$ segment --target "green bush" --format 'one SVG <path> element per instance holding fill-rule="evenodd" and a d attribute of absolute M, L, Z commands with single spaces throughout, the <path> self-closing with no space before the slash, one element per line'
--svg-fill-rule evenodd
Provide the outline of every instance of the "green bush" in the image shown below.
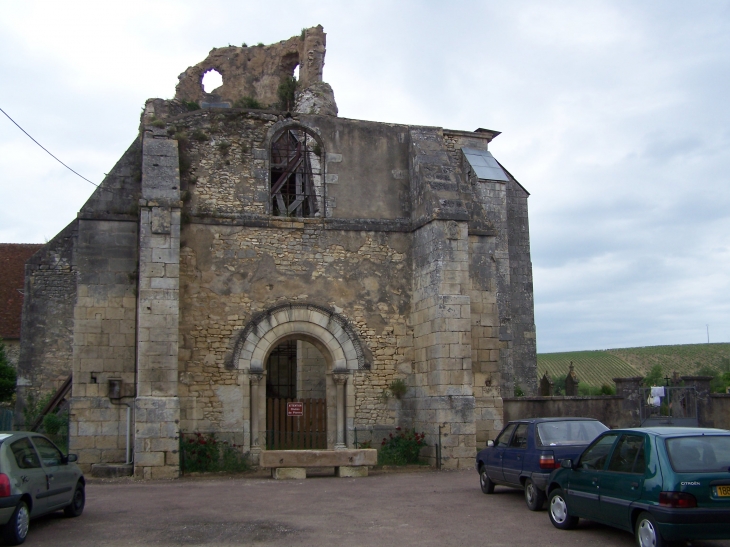
<path fill-rule="evenodd" d="M 389 387 L 390 391 L 396 399 L 401 399 L 406 393 L 408 388 L 406 382 L 402 379 L 397 379 L 392 381 Z"/>
<path fill-rule="evenodd" d="M 40 413 L 50 401 L 54 395 L 51 391 L 38 398 L 32 393 L 29 394 L 25 401 L 25 407 L 23 410 L 25 428 L 29 429 Z"/>
<path fill-rule="evenodd" d="M 278 87 L 277 92 L 279 103 L 280 110 L 290 110 L 294 107 L 295 99 L 295 94 L 298 84 L 296 79 L 292 76 L 284 79 Z"/>
<path fill-rule="evenodd" d="M 198 110 L 200 109 L 200 105 L 195 101 L 183 101 L 183 106 L 189 111 L 193 111 Z"/>
<path fill-rule="evenodd" d="M 261 103 L 254 98 L 249 96 L 244 97 L 240 98 L 234 102 L 233 107 L 236 108 L 261 109 L 265 108 Z"/>
<path fill-rule="evenodd" d="M 415 429 L 403 431 L 397 426 L 395 436 L 391 433 L 387 439 L 383 439 L 378 455 L 378 465 L 404 465 L 418 463 L 421 449 L 426 446 L 424 433 L 416 433 Z"/>
<path fill-rule="evenodd" d="M 183 461 L 183 469 L 185 473 L 198 472 L 242 472 L 247 471 L 251 468 L 248 455 L 241 452 L 240 446 L 216 439 L 214 434 L 204 434 L 197 432 L 181 440 L 181 449 Z"/>
<path fill-rule="evenodd" d="M 658 386 L 664 385 L 664 373 L 661 365 L 657 364 L 651 368 L 649 372 L 644 378 L 643 382 L 645 387 Z"/>

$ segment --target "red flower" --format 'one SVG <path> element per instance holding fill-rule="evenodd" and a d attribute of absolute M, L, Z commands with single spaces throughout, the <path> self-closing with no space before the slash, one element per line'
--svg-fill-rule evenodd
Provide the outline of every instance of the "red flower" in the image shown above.
<path fill-rule="evenodd" d="M 396 430 L 399 431 L 401 430 L 401 427 L 396 427 Z"/>

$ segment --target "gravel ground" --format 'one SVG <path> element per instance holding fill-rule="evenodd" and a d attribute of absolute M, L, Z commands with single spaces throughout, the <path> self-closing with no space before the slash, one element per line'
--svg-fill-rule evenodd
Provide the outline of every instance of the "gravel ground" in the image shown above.
<path fill-rule="evenodd" d="M 374 472 L 368 478 L 344 479 L 327 476 L 310 477 L 305 480 L 275 481 L 260 474 L 250 476 L 185 478 L 175 481 L 136 482 L 128 480 L 105 481 L 93 480 L 87 487 L 87 502 L 84 514 L 78 519 L 66 519 L 60 512 L 32 522 L 26 545 L 64 547 L 177 546 L 220 546 L 251 545 L 274 546 L 484 546 L 591 545 L 628 547 L 634 544 L 630 534 L 584 520 L 576 531 L 559 531 L 552 526 L 545 511 L 531 512 L 526 508 L 521 491 L 498 487 L 493 496 L 481 494 L 476 471 L 440 471 L 418 468 L 397 472 Z M 730 547 L 730 541 L 696 542 L 695 546 Z"/>

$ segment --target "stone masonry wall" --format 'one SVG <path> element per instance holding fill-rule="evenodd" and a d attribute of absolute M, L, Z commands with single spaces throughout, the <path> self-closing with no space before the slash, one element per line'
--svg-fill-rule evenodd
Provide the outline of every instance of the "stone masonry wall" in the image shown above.
<path fill-rule="evenodd" d="M 70 415 L 70 450 L 79 455 L 79 464 L 86 473 L 94 463 L 124 462 L 125 458 L 126 409 L 124 405 L 114 405 L 108 397 L 108 379 L 122 379 L 127 398 L 122 400 L 130 403 L 134 394 L 135 368 L 135 335 L 137 256 L 137 223 L 132 221 L 86 220 L 79 219 L 76 253 L 79 271 L 76 304 L 74 309 L 73 366 L 73 382 Z"/>
<path fill-rule="evenodd" d="M 232 227 L 193 223 L 183 227 L 181 259 L 181 305 L 180 392 L 182 403 L 181 426 L 184 432 L 217 431 L 227 434 L 243 430 L 248 415 L 246 382 L 237 371 L 225 367 L 236 338 L 252 315 L 282 302 L 308 302 L 333 307 L 346 316 L 372 354 L 371 370 L 356 371 L 347 389 L 355 389 L 355 423 L 359 431 L 381 423 L 394 424 L 394 411 L 382 397 L 382 393 L 396 376 L 402 378 L 411 371 L 412 335 L 406 325 L 409 302 L 408 286 L 410 277 L 410 235 L 399 233 L 369 232 L 346 232 L 326 229 L 320 220 L 305 219 L 297 222 L 281 221 L 280 228 Z"/>
<path fill-rule="evenodd" d="M 73 311 L 76 298 L 76 281 L 77 271 L 73 253 L 74 242 L 77 234 L 77 222 L 74 221 L 49 242 L 45 247 L 31 258 L 26 265 L 21 340 L 17 370 L 16 410 L 14 418 L 17 427 L 21 428 L 24 424 L 23 410 L 30 396 L 35 400 L 50 392 L 54 392 L 66 380 L 72 369 L 73 341 Z"/>

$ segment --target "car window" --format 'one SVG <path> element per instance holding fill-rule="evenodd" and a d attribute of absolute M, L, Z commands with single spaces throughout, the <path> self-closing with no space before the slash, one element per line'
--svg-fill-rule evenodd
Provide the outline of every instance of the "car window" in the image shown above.
<path fill-rule="evenodd" d="M 608 469 L 610 471 L 629 473 L 644 473 L 644 437 L 640 435 L 623 435 L 618 442 L 611 458 Z"/>
<path fill-rule="evenodd" d="M 604 467 L 612 446 L 617 438 L 617 434 L 609 434 L 603 436 L 598 439 L 584 451 L 580 458 L 578 468 L 583 469 L 602 470 Z"/>
<path fill-rule="evenodd" d="M 599 421 L 595 420 L 566 420 L 564 421 L 554 421 L 544 422 L 537 424 L 537 444 L 541 446 L 553 446 L 583 444 L 587 444 L 594 440 L 600 434 L 609 429 Z"/>
<path fill-rule="evenodd" d="M 511 436 L 517 424 L 511 423 L 506 426 L 497 438 L 495 442 L 495 446 L 503 447 L 507 447 Z"/>
<path fill-rule="evenodd" d="M 43 437 L 33 437 L 33 443 L 36 447 L 40 456 L 41 460 L 45 466 L 57 466 L 62 464 L 62 453 L 50 441 Z"/>
<path fill-rule="evenodd" d="M 529 424 L 523 424 L 518 425 L 509 446 L 515 448 L 527 448 L 527 432 Z"/>
<path fill-rule="evenodd" d="M 666 440 L 666 446 L 672 468 L 677 472 L 726 472 L 730 467 L 730 435 L 704 435 L 700 436 L 673 438 Z"/>
<path fill-rule="evenodd" d="M 14 442 L 10 446 L 11 450 L 15 458 L 17 464 L 20 469 L 40 468 L 41 464 L 35 449 L 27 437 Z"/>

